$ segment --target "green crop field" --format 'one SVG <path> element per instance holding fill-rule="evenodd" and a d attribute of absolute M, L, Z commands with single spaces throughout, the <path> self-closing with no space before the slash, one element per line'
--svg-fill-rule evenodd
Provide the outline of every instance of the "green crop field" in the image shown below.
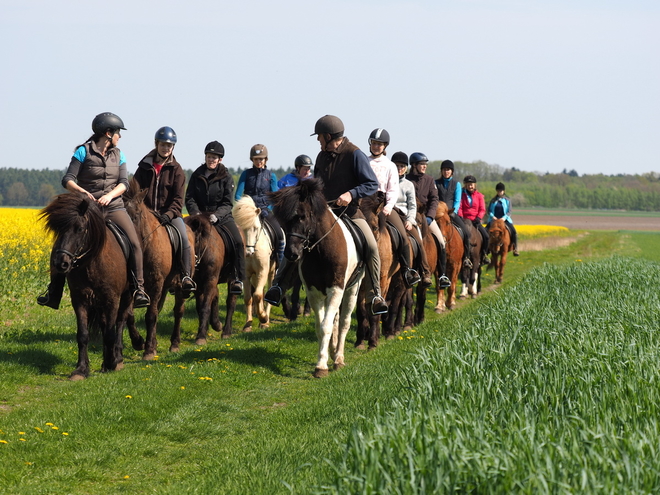
<path fill-rule="evenodd" d="M 18 243 L 1 245 L 0 280 L 4 289 L 0 336 L 0 492 L 14 494 L 167 493 L 431 493 L 435 492 L 518 493 L 655 493 L 660 487 L 656 456 L 660 440 L 658 404 L 659 233 L 593 232 L 562 248 L 526 253 L 509 261 L 503 286 L 492 287 L 493 272 L 484 273 L 484 294 L 444 316 L 433 314 L 434 301 L 427 301 L 427 322 L 372 351 L 347 350 L 346 367 L 321 380 L 311 378 L 318 346 L 311 316 L 288 324 L 277 307 L 271 327 L 222 340 L 213 331 L 207 346 L 195 347 L 196 316 L 192 299 L 186 306 L 181 353 L 166 352 L 173 321 L 169 302 L 162 311 L 158 335 L 160 355 L 156 361 L 144 362 L 126 339 L 124 370 L 100 374 L 101 354 L 99 341 L 91 349 L 92 376 L 78 383 L 67 380 L 76 363 L 75 319 L 67 298 L 59 312 L 37 306 L 33 299 L 46 286 L 47 253 L 29 253 Z M 16 261 L 40 256 L 37 264 L 16 275 Z M 233 327 L 237 330 L 243 326 L 244 313 L 240 303 Z M 137 310 L 138 326 L 143 332 L 142 310 Z"/>

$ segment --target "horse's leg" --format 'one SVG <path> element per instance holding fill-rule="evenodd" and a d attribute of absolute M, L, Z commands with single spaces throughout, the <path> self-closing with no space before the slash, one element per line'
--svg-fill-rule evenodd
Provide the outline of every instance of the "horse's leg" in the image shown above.
<path fill-rule="evenodd" d="M 124 291 L 121 296 L 120 301 L 117 319 L 115 324 L 117 336 L 114 351 L 115 359 L 117 363 L 115 369 L 117 371 L 123 369 L 124 365 L 123 352 L 123 330 L 130 315 L 133 319 L 133 327 L 135 327 L 131 301 L 131 295 L 129 291 Z"/>
<path fill-rule="evenodd" d="M 365 349 L 364 340 L 368 339 L 367 328 L 369 328 L 369 323 L 367 315 L 366 294 L 366 290 L 363 283 L 361 282 L 357 297 L 356 314 L 357 325 L 356 330 L 356 338 L 355 347 L 359 349 Z"/>
<path fill-rule="evenodd" d="M 406 288 L 405 290 L 404 297 L 405 319 L 402 323 L 403 327 L 402 330 L 411 330 L 414 325 L 414 301 L 413 292 L 412 288 Z"/>
<path fill-rule="evenodd" d="M 291 305 L 286 314 L 290 321 L 295 321 L 299 315 L 300 307 L 300 291 L 301 283 L 298 277 L 293 285 L 291 295 Z"/>
<path fill-rule="evenodd" d="M 253 314 L 253 288 L 250 275 L 246 279 L 244 286 L 244 300 L 246 315 L 246 322 L 244 325 L 242 330 L 245 332 L 252 332 Z"/>
<path fill-rule="evenodd" d="M 175 302 L 173 310 L 174 318 L 174 323 L 171 338 L 170 352 L 178 352 L 181 340 L 181 323 L 185 309 L 185 301 L 181 293 L 177 290 L 175 297 Z"/>
<path fill-rule="evenodd" d="M 328 372 L 329 346 L 333 331 L 336 324 L 335 320 L 340 307 L 343 294 L 343 290 L 337 287 L 327 288 L 324 307 L 320 312 L 322 317 L 317 328 L 317 335 L 319 343 L 319 349 L 318 358 L 314 374 L 318 378 L 327 376 Z"/>
<path fill-rule="evenodd" d="M 82 380 L 89 376 L 89 368 L 88 345 L 89 341 L 88 320 L 88 312 L 86 307 L 84 307 L 76 301 L 72 301 L 75 309 L 77 324 L 78 361 L 75 369 L 70 376 L 69 379 L 73 381 Z"/>
<path fill-rule="evenodd" d="M 229 338 L 232 334 L 232 328 L 233 316 L 235 309 L 237 301 L 238 296 L 236 294 L 232 294 L 228 293 L 226 300 L 226 314 L 224 328 L 223 326 L 222 338 Z"/>
<path fill-rule="evenodd" d="M 219 312 L 219 293 L 218 286 L 214 285 L 214 290 L 210 299 L 210 325 L 216 332 L 223 333 L 223 325 L 221 322 Z"/>
<path fill-rule="evenodd" d="M 414 315 L 414 319 L 415 325 L 419 325 L 424 321 L 425 317 L 425 306 L 426 300 L 427 288 L 422 286 L 422 284 L 418 284 L 416 287 L 416 298 Z"/>
<path fill-rule="evenodd" d="M 257 313 L 260 324 L 260 328 L 268 328 L 268 316 L 263 298 L 264 293 L 263 292 L 264 287 L 268 282 L 268 277 L 270 270 L 270 266 L 268 265 L 268 270 L 261 269 L 258 275 L 257 281 L 252 293 L 254 309 Z M 267 260 L 268 264 L 271 261 Z"/>
<path fill-rule="evenodd" d="M 198 289 L 195 294 L 196 308 L 198 316 L 198 328 L 195 340 L 195 345 L 205 345 L 207 340 L 209 320 L 212 310 L 212 302 L 217 295 L 217 286 L 212 282 L 207 282 L 203 285 L 198 283 Z M 178 345 L 176 347 L 173 341 L 170 350 L 172 352 L 178 352 Z M 180 340 L 176 343 L 180 344 Z"/>
<path fill-rule="evenodd" d="M 142 359 L 148 361 L 152 360 L 155 358 L 157 351 L 157 334 L 156 336 L 159 308 L 162 306 L 165 294 L 157 293 L 152 296 L 151 303 L 147 308 L 145 315 L 146 337 L 145 349 Z"/>
<path fill-rule="evenodd" d="M 119 303 L 105 310 L 106 312 L 102 331 L 103 333 L 103 360 L 101 370 L 103 372 L 114 371 L 117 367 L 118 363 L 116 353 L 116 347 L 118 339 L 116 322 Z"/>
<path fill-rule="evenodd" d="M 358 284 L 344 292 L 343 299 L 337 318 L 337 332 L 333 358 L 334 366 L 335 371 L 345 366 L 345 343 L 348 332 L 350 328 L 352 311 L 356 304 L 358 296 Z"/>
<path fill-rule="evenodd" d="M 131 344 L 136 351 L 144 351 L 144 339 L 140 333 L 135 325 L 135 316 L 133 313 L 133 306 L 129 306 L 128 313 L 126 316 L 126 328 L 128 328 L 128 335 L 131 339 Z"/>

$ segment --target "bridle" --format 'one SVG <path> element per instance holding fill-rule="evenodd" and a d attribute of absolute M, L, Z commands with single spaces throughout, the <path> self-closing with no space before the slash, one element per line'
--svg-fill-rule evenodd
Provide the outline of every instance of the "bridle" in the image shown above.
<path fill-rule="evenodd" d="M 348 203 L 343 209 L 339 215 L 337 215 L 333 223 L 327 232 L 321 237 L 317 241 L 310 245 L 311 241 L 311 236 L 314 231 L 313 227 L 308 229 L 306 235 L 294 232 L 289 234 L 289 236 L 298 238 L 302 239 L 302 249 L 308 251 L 308 252 L 312 250 L 330 234 L 337 223 L 341 217 L 342 217 L 349 205 Z M 327 202 L 328 207 L 329 206 L 336 203 L 336 200 Z"/>
<path fill-rule="evenodd" d="M 55 254 L 64 254 L 68 256 L 72 259 L 71 265 L 73 269 L 78 266 L 80 260 L 84 258 L 91 250 L 91 247 L 84 249 L 87 245 L 88 230 L 86 227 L 82 237 L 82 241 L 79 246 L 77 250 L 73 253 L 65 249 L 59 248 L 55 250 Z"/>

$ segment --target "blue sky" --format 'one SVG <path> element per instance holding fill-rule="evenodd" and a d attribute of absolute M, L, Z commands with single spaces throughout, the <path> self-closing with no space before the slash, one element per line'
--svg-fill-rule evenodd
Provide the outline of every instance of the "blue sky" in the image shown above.
<path fill-rule="evenodd" d="M 316 120 L 327 113 L 341 116 L 349 138 L 366 151 L 368 134 L 376 127 L 385 127 L 393 137 L 389 151 L 423 152 L 432 160 L 483 161 L 509 168 L 551 173 L 574 169 L 581 173 L 660 173 L 660 3 L 640 0 L 562 1 L 397 1 L 391 0 L 240 2 L 194 0 L 147 2 L 139 0 L 91 1 L 1 0 L 0 41 L 3 47 L 0 107 L 1 167 L 62 169 L 67 166 L 74 147 L 91 135 L 90 122 L 97 113 L 111 111 L 121 116 L 126 125 L 120 145 L 133 172 L 140 158 L 153 148 L 153 133 L 164 124 L 173 127 L 180 138 L 174 153 L 185 169 L 201 165 L 205 144 L 216 139 L 226 147 L 225 164 L 238 168 L 249 167 L 249 147 L 258 142 L 269 147 L 270 167 L 291 166 L 297 154 L 316 156 L 320 147 L 311 133 Z"/>

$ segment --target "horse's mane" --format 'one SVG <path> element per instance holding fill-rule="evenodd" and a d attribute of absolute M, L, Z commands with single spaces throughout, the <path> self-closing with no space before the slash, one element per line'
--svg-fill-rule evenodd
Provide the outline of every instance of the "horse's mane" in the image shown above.
<path fill-rule="evenodd" d="M 493 231 L 497 232 L 502 233 L 506 230 L 506 226 L 504 220 L 502 219 L 493 219 L 490 225 L 489 231 Z"/>
<path fill-rule="evenodd" d="M 232 215 L 236 223 L 243 228 L 251 228 L 259 226 L 259 218 L 256 205 L 251 197 L 246 195 L 244 196 L 236 202 L 232 210 Z"/>
<path fill-rule="evenodd" d="M 189 215 L 183 221 L 190 227 L 194 234 L 196 239 L 196 245 L 201 239 L 205 240 L 211 237 L 211 230 L 213 227 L 209 219 L 210 213 L 203 212 L 196 215 Z"/>
<path fill-rule="evenodd" d="M 375 216 L 378 222 L 378 229 L 381 233 L 386 227 L 386 220 L 384 216 L 379 214 L 383 210 L 385 203 L 385 193 L 381 191 L 377 191 L 375 194 L 365 197 L 360 200 L 360 209 L 366 217 L 368 221 Z"/>
<path fill-rule="evenodd" d="M 54 234 L 56 240 L 69 232 L 80 223 L 81 217 L 84 221 L 87 232 L 88 255 L 92 257 L 99 254 L 105 242 L 106 236 L 106 229 L 104 217 L 97 204 L 85 194 L 80 192 L 69 192 L 57 196 L 37 214 L 39 219 L 45 221 L 45 229 Z"/>
<path fill-rule="evenodd" d="M 315 178 L 302 181 L 297 185 L 284 188 L 277 191 L 269 195 L 273 205 L 273 212 L 281 224 L 286 224 L 297 215 L 298 207 L 301 203 L 308 205 L 311 209 L 312 213 L 315 218 L 320 218 L 328 209 L 326 200 L 323 191 L 323 180 Z"/>

